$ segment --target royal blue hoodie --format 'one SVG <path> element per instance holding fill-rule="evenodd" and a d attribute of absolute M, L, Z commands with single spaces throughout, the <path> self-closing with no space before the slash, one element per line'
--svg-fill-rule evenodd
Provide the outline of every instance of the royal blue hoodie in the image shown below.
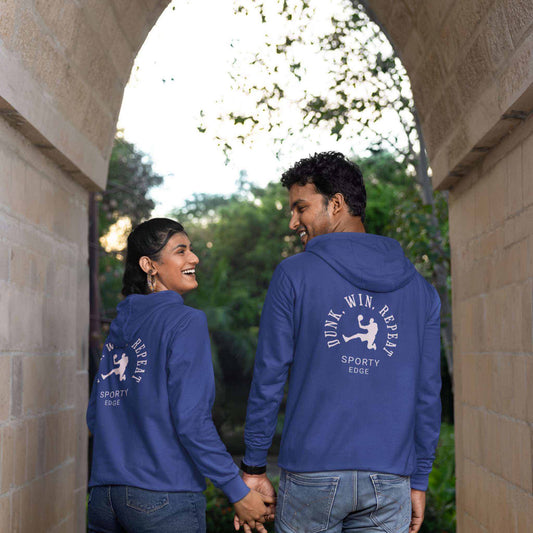
<path fill-rule="evenodd" d="M 286 380 L 290 376 L 279 462 L 282 468 L 295 472 L 346 470 L 365 470 L 411 476 L 411 488 L 426 491 L 440 429 L 440 301 L 436 291 L 415 269 L 396 240 L 365 233 L 329 233 L 309 240 L 305 251 L 283 261 L 274 273 L 263 308 L 258 345 L 245 427 L 246 464 L 259 466 L 264 464 L 276 426 L 276 420 Z"/>
<path fill-rule="evenodd" d="M 250 492 L 239 475 L 238 469 L 222 443 L 212 421 L 211 412 L 214 400 L 214 379 L 207 325 L 204 313 L 184 305 L 182 297 L 172 290 L 145 295 L 130 295 L 117 306 L 118 315 L 111 325 L 93 387 L 87 413 L 87 423 L 94 437 L 92 470 L 89 485 L 126 485 L 152 490 L 169 492 L 205 490 L 205 476 L 223 490 L 233 504 Z"/>

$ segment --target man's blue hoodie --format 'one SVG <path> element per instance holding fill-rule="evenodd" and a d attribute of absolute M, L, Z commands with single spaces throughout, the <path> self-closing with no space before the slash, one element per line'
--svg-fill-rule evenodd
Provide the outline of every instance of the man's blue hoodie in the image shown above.
<path fill-rule="evenodd" d="M 343 470 L 364 470 L 411 476 L 411 488 L 426 490 L 440 429 L 440 301 L 434 288 L 420 276 L 395 240 L 366 233 L 331 233 L 312 238 L 304 252 L 283 261 L 275 271 L 263 308 L 253 381 L 250 393 L 245 432 L 246 452 L 244 460 L 248 465 L 263 465 L 276 427 L 276 419 L 286 380 L 290 373 L 289 386 L 279 461 L 279 465 L 288 471 L 301 472 Z"/>
<path fill-rule="evenodd" d="M 238 469 L 219 438 L 211 418 L 211 411 L 214 399 L 214 379 L 206 319 L 202 312 L 185 306 L 180 295 L 171 290 L 145 295 L 131 295 L 118 305 L 118 314 L 111 326 L 93 387 L 87 413 L 87 423 L 94 437 L 92 470 L 89 485 L 127 485 L 157 491 L 201 491 L 205 489 L 205 476 L 225 492 L 231 502 L 237 502 L 249 492 L 239 475 Z"/>

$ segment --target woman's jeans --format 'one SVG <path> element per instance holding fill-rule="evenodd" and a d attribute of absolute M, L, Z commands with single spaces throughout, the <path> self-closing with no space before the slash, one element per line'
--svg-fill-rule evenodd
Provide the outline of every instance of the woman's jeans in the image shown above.
<path fill-rule="evenodd" d="M 308 473 L 293 473 L 282 470 L 277 504 L 275 528 L 277 533 L 339 533 L 343 532 L 372 533 L 408 533 L 411 516 L 410 477 L 373 472 L 357 471 L 339 471 Z"/>
<path fill-rule="evenodd" d="M 133 487 L 112 485 L 92 487 L 89 494 L 88 513 L 88 532 L 93 533 L 171 533 L 204 533 L 206 529 L 205 514 L 206 506 L 204 494 L 195 492 L 158 492 Z"/>

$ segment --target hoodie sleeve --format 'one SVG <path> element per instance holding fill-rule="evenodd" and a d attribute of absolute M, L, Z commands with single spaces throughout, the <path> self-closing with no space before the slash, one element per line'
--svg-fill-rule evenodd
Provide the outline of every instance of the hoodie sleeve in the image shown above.
<path fill-rule="evenodd" d="M 441 384 L 440 361 L 440 300 L 434 288 L 431 287 L 432 295 L 430 308 L 425 324 L 417 396 L 415 428 L 415 446 L 417 458 L 417 464 L 415 472 L 411 477 L 411 488 L 419 490 L 427 490 L 429 476 L 435 456 L 436 447 L 439 439 L 441 416 L 441 405 L 440 396 Z"/>
<path fill-rule="evenodd" d="M 213 423 L 211 414 L 215 393 L 214 377 L 206 317 L 201 311 L 192 312 L 178 327 L 171 342 L 171 351 L 168 358 L 167 367 L 168 392 L 171 411 L 178 436 L 202 475 L 211 479 L 214 484 L 224 491 L 231 503 L 238 501 L 247 495 L 249 490 L 240 477 L 238 468 L 227 451 L 219 436 Z"/>
<path fill-rule="evenodd" d="M 245 428 L 245 440 L 246 450 L 243 462 L 251 466 L 262 466 L 266 464 L 268 450 L 270 447 L 277 423 L 277 416 L 283 395 L 283 390 L 293 358 L 294 342 L 294 310 L 295 292 L 293 286 L 280 265 L 276 270 L 271 281 L 262 312 L 257 352 L 254 367 L 253 379 L 249 396 Z"/>

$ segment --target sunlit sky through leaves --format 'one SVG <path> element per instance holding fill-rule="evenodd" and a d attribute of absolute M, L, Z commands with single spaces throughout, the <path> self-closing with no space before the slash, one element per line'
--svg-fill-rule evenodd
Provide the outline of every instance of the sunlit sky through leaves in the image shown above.
<path fill-rule="evenodd" d="M 295 83 L 287 88 L 288 100 L 283 104 L 282 115 L 283 129 L 294 134 L 281 144 L 274 142 L 274 134 L 264 128 L 257 131 L 242 144 L 236 139 L 240 132 L 228 121 L 220 121 L 217 117 L 231 111 L 242 111 L 250 104 L 249 97 L 236 89 L 230 75 L 238 67 L 243 76 L 267 76 L 256 69 L 242 70 L 248 59 L 255 55 L 267 59 L 276 52 L 266 42 L 284 35 L 285 28 L 280 24 L 264 26 L 258 12 L 251 10 L 246 14 L 235 14 L 233 2 L 216 0 L 179 0 L 171 3 L 152 30 L 136 59 L 130 80 L 126 88 L 118 125 L 125 138 L 151 157 L 156 171 L 165 177 L 165 184 L 151 193 L 157 204 L 154 214 L 162 216 L 181 204 L 194 193 L 216 193 L 229 194 L 235 190 L 240 171 L 245 170 L 250 180 L 260 185 L 279 179 L 280 173 L 297 160 L 317 151 L 338 150 L 350 155 L 361 155 L 364 150 L 359 139 L 343 139 L 339 141 L 329 135 L 329 129 L 314 129 L 310 135 L 300 135 L 302 120 L 300 111 L 294 103 L 301 88 Z M 320 33 L 331 26 L 331 17 L 342 9 L 343 0 L 333 0 L 328 2 L 315 2 L 317 8 L 308 31 Z M 325 66 L 317 58 L 317 50 L 302 51 L 308 62 L 308 83 L 320 83 L 327 79 L 324 72 Z M 228 140 L 233 148 L 225 155 L 221 146 Z M 249 80 L 260 85 L 266 80 Z M 199 132 L 199 127 L 206 127 L 205 133 Z"/>

